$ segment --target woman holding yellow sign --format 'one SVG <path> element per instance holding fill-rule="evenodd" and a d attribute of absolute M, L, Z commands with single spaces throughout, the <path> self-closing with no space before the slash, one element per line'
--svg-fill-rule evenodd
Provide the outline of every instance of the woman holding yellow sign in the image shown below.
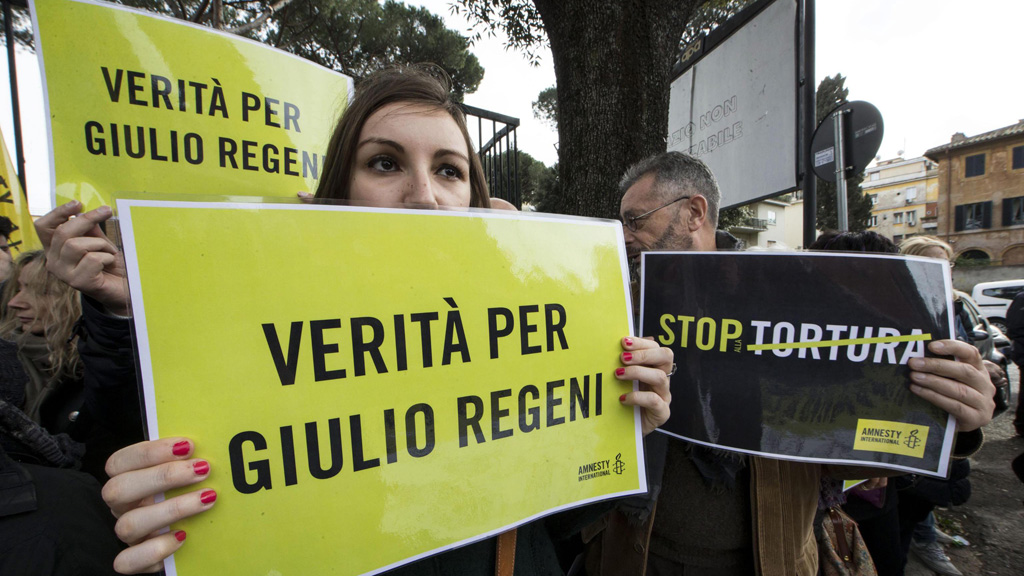
<path fill-rule="evenodd" d="M 473 149 L 462 111 L 450 97 L 449 82 L 421 69 L 403 68 L 376 73 L 361 85 L 332 136 L 316 198 L 346 200 L 372 206 L 412 205 L 427 207 L 491 207 L 481 164 Z M 113 454 L 105 468 L 112 479 L 104 486 L 104 498 L 118 519 L 117 535 L 130 546 L 117 557 L 115 568 L 124 574 L 159 571 L 162 561 L 182 546 L 186 536 L 183 531 L 164 531 L 165 527 L 212 508 L 218 495 L 213 490 L 201 489 L 155 503 L 155 495 L 201 483 L 210 476 L 210 463 L 195 456 L 196 445 L 188 438 L 178 437 L 139 443 Z M 49 245 L 52 272 L 105 306 L 111 314 L 127 316 L 125 269 L 117 249 L 99 230 L 98 225 L 112 216 L 108 206 L 70 218 L 82 208 L 77 202 L 61 206 L 37 222 L 41 238 Z M 668 419 L 670 398 L 668 373 L 673 364 L 673 353 L 649 340 L 622 338 L 621 366 L 614 375 L 626 385 L 639 380 L 641 390 L 620 395 L 621 405 L 642 407 L 643 433 L 648 434 Z M 519 527 L 518 548 L 512 538 L 512 557 L 519 562 L 517 573 L 561 573 L 553 541 L 568 536 L 592 518 L 578 519 L 556 516 Z M 502 540 L 489 539 L 400 567 L 397 574 L 491 574 L 503 559 Z"/>

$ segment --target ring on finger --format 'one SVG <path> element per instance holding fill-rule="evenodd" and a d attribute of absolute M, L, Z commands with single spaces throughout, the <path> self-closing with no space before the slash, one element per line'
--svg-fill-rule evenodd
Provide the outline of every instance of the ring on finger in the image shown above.
<path fill-rule="evenodd" d="M 669 377 L 670 377 L 674 375 L 677 369 L 677 367 L 676 363 L 672 363 L 670 371 L 665 374 Z"/>

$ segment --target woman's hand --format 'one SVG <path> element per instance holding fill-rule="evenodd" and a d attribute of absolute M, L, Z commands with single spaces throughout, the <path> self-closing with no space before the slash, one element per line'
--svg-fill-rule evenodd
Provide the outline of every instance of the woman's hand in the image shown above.
<path fill-rule="evenodd" d="M 128 300 L 127 275 L 123 255 L 101 230 L 99 224 L 112 217 L 112 209 L 108 205 L 80 214 L 83 205 L 76 200 L 56 208 L 35 222 L 36 230 L 46 253 L 47 270 L 66 283 L 99 302 L 112 314 L 124 316 L 129 315 Z"/>
<path fill-rule="evenodd" d="M 120 450 L 112 455 L 106 463 L 106 472 L 111 479 L 103 486 L 102 496 L 117 520 L 115 528 L 118 538 L 130 545 L 115 558 L 114 569 L 123 575 L 159 571 L 162 567 L 162 561 L 180 548 L 185 540 L 185 531 L 166 531 L 167 526 L 213 507 L 217 494 L 212 490 L 196 490 L 155 504 L 154 499 L 157 494 L 198 483 L 208 478 L 210 471 L 209 462 L 193 458 L 194 443 L 187 439 L 178 437 L 138 443 Z"/>
<path fill-rule="evenodd" d="M 620 395 L 620 403 L 629 406 L 638 406 L 642 408 L 641 415 L 643 434 L 647 435 L 667 421 L 670 415 L 670 406 L 671 398 L 669 373 L 672 372 L 674 355 L 671 349 L 662 347 L 652 340 L 629 337 L 622 339 L 621 343 L 624 351 L 619 358 L 625 367 L 617 369 L 615 374 L 618 379 L 629 382 L 635 380 L 639 382 L 639 390 Z"/>
<path fill-rule="evenodd" d="M 990 422 L 995 407 L 994 398 L 995 389 L 983 364 L 979 352 L 972 345 L 956 340 L 937 340 L 928 345 L 930 351 L 941 356 L 953 356 L 957 361 L 944 358 L 913 358 L 909 360 L 911 385 L 909 390 L 955 417 L 960 431 L 971 431 L 979 428 Z"/>

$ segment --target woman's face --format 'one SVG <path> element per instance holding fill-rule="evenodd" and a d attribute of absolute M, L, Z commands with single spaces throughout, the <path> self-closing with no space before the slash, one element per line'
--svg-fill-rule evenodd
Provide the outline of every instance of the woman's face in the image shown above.
<path fill-rule="evenodd" d="M 49 303 L 47 297 L 39 291 L 38 287 L 33 280 L 39 276 L 41 263 L 37 262 L 31 262 L 23 267 L 18 278 L 18 290 L 14 297 L 9 301 L 8 306 L 21 324 L 22 331 L 38 335 L 44 335 L 46 314 L 46 307 Z"/>
<path fill-rule="evenodd" d="M 374 112 L 366 121 L 359 136 L 351 178 L 349 196 L 351 200 L 366 202 L 372 205 L 413 204 L 432 206 L 469 206 L 471 198 L 469 153 L 463 135 L 454 119 L 445 111 L 432 106 L 399 102 L 387 105 Z"/>

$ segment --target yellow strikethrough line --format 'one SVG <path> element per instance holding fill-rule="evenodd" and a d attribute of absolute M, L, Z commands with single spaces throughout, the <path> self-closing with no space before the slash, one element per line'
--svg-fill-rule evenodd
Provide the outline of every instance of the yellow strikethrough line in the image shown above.
<path fill-rule="evenodd" d="M 817 348 L 852 345 L 906 342 L 930 340 L 932 334 L 911 335 L 890 337 L 881 337 L 803 342 L 770 344 L 748 345 L 747 351 L 792 349 L 805 348 Z"/>

